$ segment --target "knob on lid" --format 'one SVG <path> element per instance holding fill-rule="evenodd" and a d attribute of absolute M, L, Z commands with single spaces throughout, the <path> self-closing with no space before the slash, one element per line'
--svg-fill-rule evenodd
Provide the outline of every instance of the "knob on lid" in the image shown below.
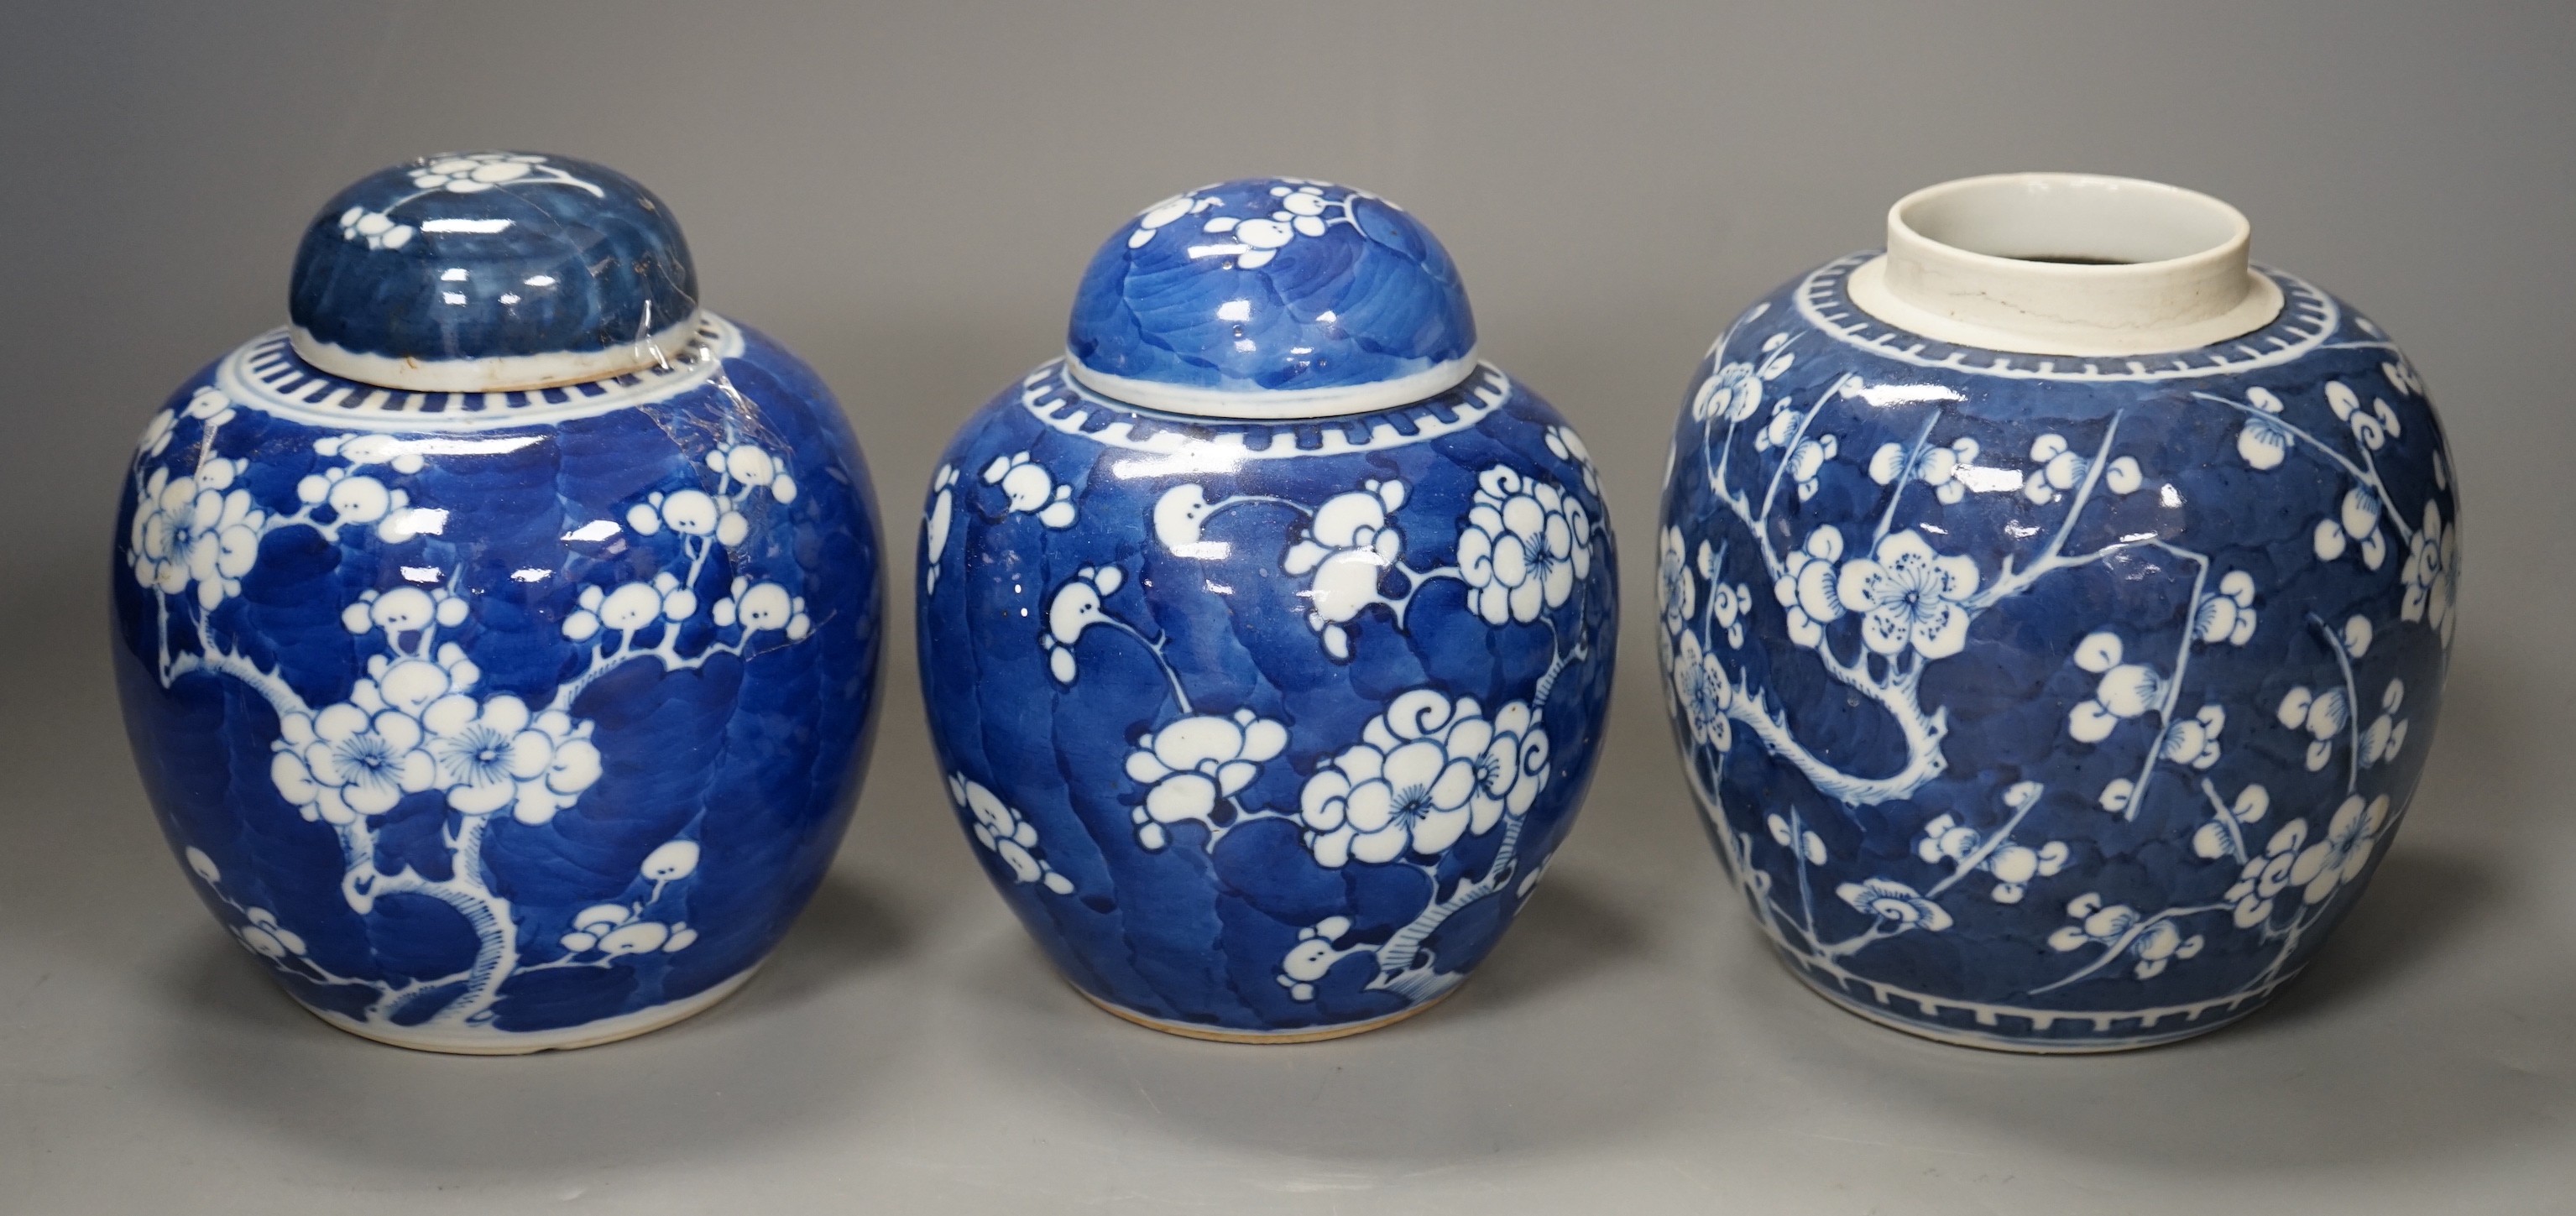
<path fill-rule="evenodd" d="M 1363 190 L 1294 178 L 1246 178 L 1201 188 L 1152 206 L 1112 236 L 1095 255 L 1078 289 L 1067 336 L 1072 374 L 1096 392 L 1143 407 L 1234 418 L 1320 417 L 1386 408 L 1430 397 L 1464 380 L 1474 367 L 1475 330 L 1468 299 L 1449 255 L 1429 230 L 1397 206 Z"/>
<path fill-rule="evenodd" d="M 640 184 L 606 167 L 564 156 L 492 151 L 431 156 L 378 171 L 341 190 L 310 223 L 296 255 L 289 299 L 295 352 L 319 369 L 354 380 L 414 391 L 507 391 L 615 377 L 652 366 L 684 348 L 698 313 L 696 277 L 684 237 L 666 205 Z"/>

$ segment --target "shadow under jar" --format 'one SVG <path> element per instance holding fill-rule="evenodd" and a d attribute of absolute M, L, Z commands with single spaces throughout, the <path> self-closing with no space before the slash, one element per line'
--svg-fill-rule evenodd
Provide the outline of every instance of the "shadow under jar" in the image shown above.
<path fill-rule="evenodd" d="M 1700 366 L 1675 436 L 1660 525 L 1658 644 L 1677 735 L 1710 838 L 1791 971 L 1845 1010 L 1941 1041 L 2034 1053 L 2144 1047 L 2209 1031 L 2250 1012 L 2296 975 L 2351 906 L 2402 818 L 2432 736 L 2456 613 L 2459 513 L 2438 423 L 2416 370 L 2371 321 L 2295 276 L 2248 265 L 2246 220 L 2218 199 L 2150 182 L 2068 174 L 2015 174 L 1956 181 L 1911 194 L 1889 212 L 1887 251 L 1847 255 L 1791 281 L 1739 317 Z"/>
<path fill-rule="evenodd" d="M 314 217 L 296 258 L 288 327 L 251 340 L 192 377 L 148 424 L 126 479 L 113 578 L 116 671 L 134 753 L 160 823 L 213 913 L 295 999 L 331 1025 L 386 1043 L 447 1053 L 510 1054 L 611 1042 L 686 1018 L 742 986 L 815 890 L 849 821 L 877 696 L 882 613 L 876 507 L 858 447 L 829 392 L 804 363 L 759 333 L 701 309 L 686 243 L 665 204 L 623 174 L 567 157 L 490 151 L 426 158 L 361 178 Z"/>
<path fill-rule="evenodd" d="M 1206 187 L 1150 207 L 1104 243 L 1078 289 L 1066 357 L 1043 364 L 966 422 L 934 475 L 923 523 L 918 621 L 923 691 L 949 794 L 989 876 L 1053 961 L 1085 996 L 1119 1017 L 1185 1036 L 1241 1042 L 1293 1042 L 1359 1033 L 1419 1012 L 1455 989 L 1531 896 L 1589 781 L 1610 686 L 1617 611 L 1612 540 L 1589 455 L 1553 408 L 1476 355 L 1471 312 L 1448 255 L 1420 223 L 1368 192 L 1294 179 L 1246 179 Z"/>

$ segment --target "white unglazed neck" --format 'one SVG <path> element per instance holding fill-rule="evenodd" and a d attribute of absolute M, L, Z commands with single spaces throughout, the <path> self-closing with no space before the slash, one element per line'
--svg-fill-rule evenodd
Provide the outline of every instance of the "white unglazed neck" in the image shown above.
<path fill-rule="evenodd" d="M 686 359 L 703 314 L 695 310 L 676 324 L 628 343 L 592 351 L 438 360 L 426 360 L 348 350 L 321 339 L 302 326 L 290 326 L 290 341 L 299 358 L 325 373 L 369 385 L 410 392 L 504 392 L 527 391 L 618 378 Z"/>
<path fill-rule="evenodd" d="M 1090 368 L 1068 350 L 1064 362 L 1072 378 L 1099 395 L 1126 404 L 1167 413 L 1225 420 L 1278 422 L 1325 419 L 1373 412 L 1423 401 L 1453 389 L 1474 374 L 1479 354 L 1472 349 L 1466 354 L 1401 377 L 1362 384 L 1311 389 L 1265 390 L 1199 388 L 1120 376 Z"/>
<path fill-rule="evenodd" d="M 1848 290 L 1853 303 L 1886 323 L 1944 342 L 2018 353 L 2110 357 L 2189 349 L 2239 336 L 2268 324 L 2282 309 L 2281 289 L 2249 263 L 2250 224 L 2233 206 L 2199 192 L 2137 179 L 2066 173 L 2017 173 L 1958 179 L 1909 194 L 1889 209 L 1886 253 L 1853 271 Z"/>

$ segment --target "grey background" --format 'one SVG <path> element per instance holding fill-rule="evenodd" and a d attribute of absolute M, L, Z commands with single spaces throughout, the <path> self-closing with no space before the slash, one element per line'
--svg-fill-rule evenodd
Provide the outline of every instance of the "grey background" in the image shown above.
<path fill-rule="evenodd" d="M 2576 1209 L 2576 818 L 2568 814 L 2575 427 L 2566 397 L 2576 169 L 2576 10 L 2566 5 L 2062 4 L 1406 5 L 1280 0 L 1258 5 L 16 6 L 0 33 L 0 329 L 10 358 L 0 516 L 0 1211 L 634 1211 L 2371 1211 Z M 1057 982 L 980 878 L 936 788 L 911 681 L 909 564 L 894 563 L 892 672 L 875 766 L 838 868 L 769 970 L 737 999 L 682 1027 L 604 1050 L 508 1061 L 417 1056 L 330 1032 L 293 1008 L 199 910 L 143 808 L 108 685 L 102 593 L 117 478 L 141 420 L 194 367 L 281 318 L 287 261 L 302 222 L 346 179 L 412 153 L 492 144 L 598 158 L 651 183 L 687 222 L 710 303 L 786 339 L 835 385 L 869 451 L 897 552 L 910 551 L 934 453 L 968 410 L 1058 346 L 1069 290 L 1094 244 L 1137 207 L 1204 180 L 1271 171 L 1365 183 L 1434 224 L 1470 278 L 1488 354 L 1559 403 L 1591 439 L 1628 547 L 1629 640 L 1609 749 L 1585 816 L 1535 906 L 1456 1001 L 1404 1027 L 1329 1046 L 1247 1049 L 1183 1042 L 1112 1022 Z M 1765 954 L 1694 826 L 1653 691 L 1647 568 L 1664 441 L 1694 356 L 1746 300 L 1818 260 L 1874 242 L 1889 201 L 1953 175 L 2070 167 L 2161 178 L 2225 196 L 2254 218 L 2256 252 L 2358 302 L 2404 341 L 2447 407 L 2471 554 L 2447 715 L 2409 827 L 2367 898 L 2308 977 L 2239 1029 L 2116 1059 L 2024 1059 L 1935 1046 L 1869 1027 L 1804 993 Z"/>

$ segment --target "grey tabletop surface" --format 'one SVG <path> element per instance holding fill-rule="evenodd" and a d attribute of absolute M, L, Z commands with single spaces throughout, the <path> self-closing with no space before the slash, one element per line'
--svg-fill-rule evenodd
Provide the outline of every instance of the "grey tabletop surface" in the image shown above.
<path fill-rule="evenodd" d="M 1263 5 L 12 5 L 0 45 L 0 327 L 8 353 L 0 514 L 0 1212 L 1960 1212 L 2576 1211 L 2576 802 L 2572 790 L 2576 300 L 2576 9 L 2562 4 L 1386 4 L 1277 0 Z M 912 678 L 909 563 L 893 564 L 891 673 L 873 769 L 836 868 L 767 971 L 737 997 L 683 1026 L 601 1050 L 497 1061 L 412 1054 L 337 1034 L 295 1009 L 197 906 L 144 807 L 108 681 L 103 593 L 116 478 L 144 416 L 194 367 L 282 317 L 287 259 L 302 222 L 345 180 L 418 152 L 483 144 L 565 151 L 648 181 L 687 222 L 710 303 L 786 339 L 835 386 L 874 463 L 895 549 L 908 552 L 933 455 L 965 413 L 1059 345 L 1072 284 L 1095 242 L 1138 206 L 1205 180 L 1272 171 L 1364 183 L 1431 222 L 1468 274 L 1488 354 L 1561 405 L 1590 438 L 1628 545 L 1629 630 L 1605 763 L 1547 891 L 1458 998 L 1407 1025 L 1331 1045 L 1248 1048 L 1175 1040 L 1103 1017 L 1057 980 L 982 880 L 937 788 Z M 1875 242 L 1886 204 L 1912 187 L 1973 172 L 2066 167 L 2166 179 L 2227 197 L 2254 218 L 2256 254 L 2357 301 L 2405 342 L 2445 408 L 2466 497 L 2469 562 L 2448 707 L 2407 832 L 2324 958 L 2268 1010 L 2214 1037 L 2124 1057 L 2031 1059 L 1932 1045 L 1866 1025 L 1806 993 L 1766 955 L 1695 825 L 1654 692 L 1646 544 L 1672 416 L 1694 357 L 1745 301 L 1809 264 Z"/>

